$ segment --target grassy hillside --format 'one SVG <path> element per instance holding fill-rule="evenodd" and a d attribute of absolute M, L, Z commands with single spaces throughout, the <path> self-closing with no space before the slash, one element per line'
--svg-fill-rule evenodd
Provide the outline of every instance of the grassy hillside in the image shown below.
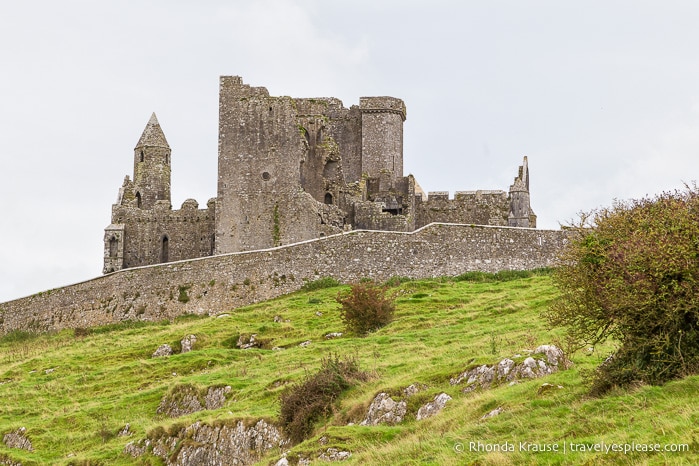
<path fill-rule="evenodd" d="M 342 464 L 383 465 L 412 464 L 699 464 L 699 376 L 656 387 L 640 387 L 629 393 L 615 393 L 602 399 L 587 399 L 581 374 L 598 365 L 612 347 L 572 355 L 573 368 L 544 378 L 465 395 L 448 379 L 477 364 L 492 364 L 542 344 L 559 342 L 561 331 L 549 332 L 539 314 L 557 294 L 546 274 L 505 281 L 434 280 L 405 282 L 395 287 L 399 295 L 395 322 L 364 338 L 344 337 L 327 340 L 325 334 L 344 331 L 334 299 L 341 287 L 306 291 L 233 311 L 226 317 L 184 317 L 174 322 L 129 324 L 39 336 L 12 333 L 0 340 L 0 436 L 24 426 L 34 448 L 32 452 L 0 446 L 0 455 L 27 464 L 162 464 L 154 456 L 135 460 L 122 454 L 125 443 L 142 438 L 159 427 L 229 419 L 276 418 L 279 409 L 278 396 L 286 385 L 317 369 L 322 358 L 332 354 L 356 357 L 372 378 L 345 393 L 335 413 L 318 427 L 314 437 L 292 449 L 292 454 L 314 457 L 331 446 L 351 451 L 352 457 Z M 176 384 L 192 384 L 202 388 L 221 384 L 233 387 L 225 407 L 173 419 L 155 413 L 162 397 Z M 401 425 L 369 427 L 347 424 L 361 421 L 371 400 L 380 390 L 396 393 L 416 381 L 428 387 L 410 400 L 408 417 Z M 599 444 L 689 444 L 689 453 L 661 452 L 610 453 L 569 451 L 571 444 L 593 447 Z M 162 342 L 176 346 L 189 333 L 198 336 L 194 352 L 153 359 L 151 355 Z M 441 391 L 454 397 L 439 415 L 416 422 L 415 411 Z M 254 334 L 265 343 L 265 349 L 239 350 L 235 346 L 240 334 Z M 520 442 L 532 442 L 528 449 L 566 447 L 566 452 L 520 451 Z M 515 452 L 471 451 L 471 441 L 485 449 L 514 447 Z M 538 388 L 545 382 L 564 387 L 538 394 Z M 115 434 L 128 422 L 133 435 L 121 438 Z M 485 420 L 481 417 L 500 406 L 503 414 Z M 280 452 L 271 454 L 259 464 L 274 464 Z M 323 435 L 329 440 L 325 446 L 318 443 Z M 307 347 L 297 346 L 310 339 Z"/>

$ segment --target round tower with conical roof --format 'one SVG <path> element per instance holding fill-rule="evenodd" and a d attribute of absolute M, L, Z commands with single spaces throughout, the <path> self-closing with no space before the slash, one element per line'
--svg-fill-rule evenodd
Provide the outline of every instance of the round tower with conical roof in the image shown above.
<path fill-rule="evenodd" d="M 171 150 L 154 112 L 148 122 L 134 150 L 134 193 L 138 207 L 151 210 L 157 201 L 171 201 Z"/>

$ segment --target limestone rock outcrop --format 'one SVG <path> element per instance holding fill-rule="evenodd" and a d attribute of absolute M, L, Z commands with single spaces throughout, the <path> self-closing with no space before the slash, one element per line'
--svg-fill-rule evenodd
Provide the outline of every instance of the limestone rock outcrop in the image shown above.
<path fill-rule="evenodd" d="M 416 415 L 416 419 L 421 420 L 433 416 L 441 411 L 445 407 L 447 402 L 453 398 L 445 393 L 441 393 L 434 397 L 433 401 L 426 404 L 421 407 L 418 411 Z"/>
<path fill-rule="evenodd" d="M 251 334 L 249 335 L 245 334 L 241 334 L 238 339 L 236 346 L 241 349 L 259 348 L 263 343 L 257 340 L 257 334 Z"/>
<path fill-rule="evenodd" d="M 170 417 L 179 417 L 206 409 L 210 410 L 222 408 L 226 400 L 226 396 L 231 390 L 231 386 L 219 387 L 209 387 L 204 395 L 197 387 L 189 384 L 175 386 L 167 395 L 166 393 L 156 411 L 159 414 L 164 414 Z"/>
<path fill-rule="evenodd" d="M 22 449 L 29 451 L 33 451 L 32 443 L 27 436 L 25 427 L 21 427 L 13 432 L 9 432 L 3 436 L 3 441 L 5 445 L 9 448 L 13 448 Z"/>
<path fill-rule="evenodd" d="M 387 393 L 383 392 L 376 395 L 369 408 L 365 419 L 359 425 L 363 425 L 396 424 L 402 422 L 407 410 L 407 403 L 404 401 L 397 402 L 390 397 Z"/>
<path fill-rule="evenodd" d="M 164 345 L 160 345 L 152 355 L 153 358 L 160 357 L 164 357 L 171 356 L 173 353 L 172 347 L 168 344 L 162 344 Z"/>
<path fill-rule="evenodd" d="M 152 453 L 163 459 L 168 466 L 186 466 L 190 465 L 209 466 L 237 465 L 244 466 L 257 462 L 268 450 L 282 448 L 289 443 L 278 428 L 264 420 L 259 420 L 253 424 L 237 421 L 214 426 L 198 422 L 182 429 L 172 436 L 167 435 L 152 441 Z"/>
<path fill-rule="evenodd" d="M 520 363 L 508 358 L 501 360 L 498 364 L 490 366 L 484 365 L 469 369 L 450 379 L 451 385 L 457 385 L 465 382 L 466 386 L 462 391 L 466 393 L 479 389 L 486 389 L 507 382 L 515 382 L 520 379 L 529 379 L 541 377 L 556 372 L 562 368 L 566 368 L 570 362 L 566 359 L 562 350 L 553 345 L 541 345 Z"/>
<path fill-rule="evenodd" d="M 187 336 L 181 340 L 181 353 L 186 353 L 192 351 L 197 340 L 197 339 L 196 335 L 189 335 Z"/>

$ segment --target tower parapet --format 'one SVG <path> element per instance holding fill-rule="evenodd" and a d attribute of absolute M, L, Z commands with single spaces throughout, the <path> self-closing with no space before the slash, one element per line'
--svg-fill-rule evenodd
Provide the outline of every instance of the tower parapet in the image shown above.
<path fill-rule="evenodd" d="M 360 97 L 360 104 L 362 140 L 362 173 L 375 178 L 387 177 L 392 182 L 403 177 L 403 123 L 406 118 L 406 108 L 404 102 L 397 98 L 385 96 L 381 97 Z"/>

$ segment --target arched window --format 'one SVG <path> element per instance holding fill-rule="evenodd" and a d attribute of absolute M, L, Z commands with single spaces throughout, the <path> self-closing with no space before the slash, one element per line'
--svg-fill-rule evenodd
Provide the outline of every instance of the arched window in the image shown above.
<path fill-rule="evenodd" d="M 142 149 L 140 152 L 140 162 L 144 162 L 144 152 Z"/>
<path fill-rule="evenodd" d="M 161 263 L 164 263 L 169 261 L 169 240 L 167 236 L 168 235 L 164 235 L 161 242 Z"/>
<path fill-rule="evenodd" d="M 142 208 L 142 200 L 140 192 L 137 192 L 136 194 L 137 206 L 138 208 Z"/>
<path fill-rule="evenodd" d="M 326 193 L 325 196 L 324 200 L 325 204 L 333 204 L 333 197 L 331 193 Z"/>
<path fill-rule="evenodd" d="M 114 236 L 113 235 L 109 241 L 109 257 L 112 258 L 116 258 L 118 254 L 118 241 L 116 237 Z"/>

